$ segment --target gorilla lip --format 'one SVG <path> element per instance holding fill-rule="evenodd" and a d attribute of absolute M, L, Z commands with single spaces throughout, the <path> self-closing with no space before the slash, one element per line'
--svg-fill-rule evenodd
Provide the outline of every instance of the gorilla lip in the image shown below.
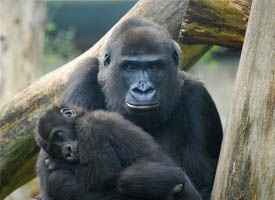
<path fill-rule="evenodd" d="M 151 104 L 141 104 L 137 105 L 139 104 L 134 104 L 126 103 L 127 107 L 134 109 L 140 109 L 142 110 L 155 108 L 159 106 L 159 103 Z"/>

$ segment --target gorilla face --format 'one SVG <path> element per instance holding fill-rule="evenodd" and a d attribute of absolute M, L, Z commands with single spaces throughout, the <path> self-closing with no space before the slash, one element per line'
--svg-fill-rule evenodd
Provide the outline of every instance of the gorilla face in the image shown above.
<path fill-rule="evenodd" d="M 123 25 L 111 35 L 110 39 L 106 43 L 101 53 L 100 59 L 100 68 L 98 78 L 103 90 L 107 102 L 108 109 L 115 111 L 139 121 L 138 116 L 142 119 L 150 118 L 151 121 L 153 116 L 156 120 L 166 120 L 179 98 L 180 94 L 181 81 L 178 75 L 178 69 L 180 50 L 178 46 L 170 37 L 167 32 L 162 29 L 158 26 L 150 22 L 143 19 L 140 25 L 135 24 L 131 27 L 131 21 Z"/>

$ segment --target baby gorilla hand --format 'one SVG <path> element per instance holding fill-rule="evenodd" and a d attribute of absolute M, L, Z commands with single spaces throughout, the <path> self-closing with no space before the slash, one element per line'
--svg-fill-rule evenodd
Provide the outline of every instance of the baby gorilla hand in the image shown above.
<path fill-rule="evenodd" d="M 49 158 L 48 157 L 45 161 L 45 164 L 48 169 L 52 171 L 52 170 L 56 169 L 56 163 Z"/>

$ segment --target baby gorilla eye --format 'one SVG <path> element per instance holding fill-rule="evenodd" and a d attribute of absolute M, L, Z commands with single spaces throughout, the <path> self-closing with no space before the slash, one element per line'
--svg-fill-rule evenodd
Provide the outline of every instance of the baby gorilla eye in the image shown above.
<path fill-rule="evenodd" d="M 60 112 L 64 117 L 68 118 L 72 118 L 76 116 L 76 111 L 72 109 L 68 108 L 62 108 L 60 111 Z"/>
<path fill-rule="evenodd" d="M 60 142 L 65 141 L 66 138 L 65 137 L 62 131 L 58 130 L 59 131 L 55 131 L 53 135 L 53 138 L 51 138 L 55 141 L 59 141 Z"/>

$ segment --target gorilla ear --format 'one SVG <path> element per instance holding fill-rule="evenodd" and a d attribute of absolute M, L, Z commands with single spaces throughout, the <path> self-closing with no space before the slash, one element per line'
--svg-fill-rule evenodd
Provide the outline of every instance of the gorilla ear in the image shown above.
<path fill-rule="evenodd" d="M 177 67 L 179 63 L 179 60 L 178 53 L 175 49 L 172 56 L 174 62 Z"/>
<path fill-rule="evenodd" d="M 174 43 L 174 48 L 176 49 L 174 49 L 172 57 L 175 64 L 177 67 L 180 63 L 180 58 L 182 54 L 181 48 L 180 47 L 177 42 L 173 41 Z"/>
<path fill-rule="evenodd" d="M 110 63 L 111 59 L 109 54 L 106 54 L 104 57 L 104 66 L 107 67 Z"/>
<path fill-rule="evenodd" d="M 60 112 L 64 117 L 68 118 L 72 118 L 76 116 L 76 111 L 74 109 L 66 108 L 62 108 L 60 111 Z"/>

